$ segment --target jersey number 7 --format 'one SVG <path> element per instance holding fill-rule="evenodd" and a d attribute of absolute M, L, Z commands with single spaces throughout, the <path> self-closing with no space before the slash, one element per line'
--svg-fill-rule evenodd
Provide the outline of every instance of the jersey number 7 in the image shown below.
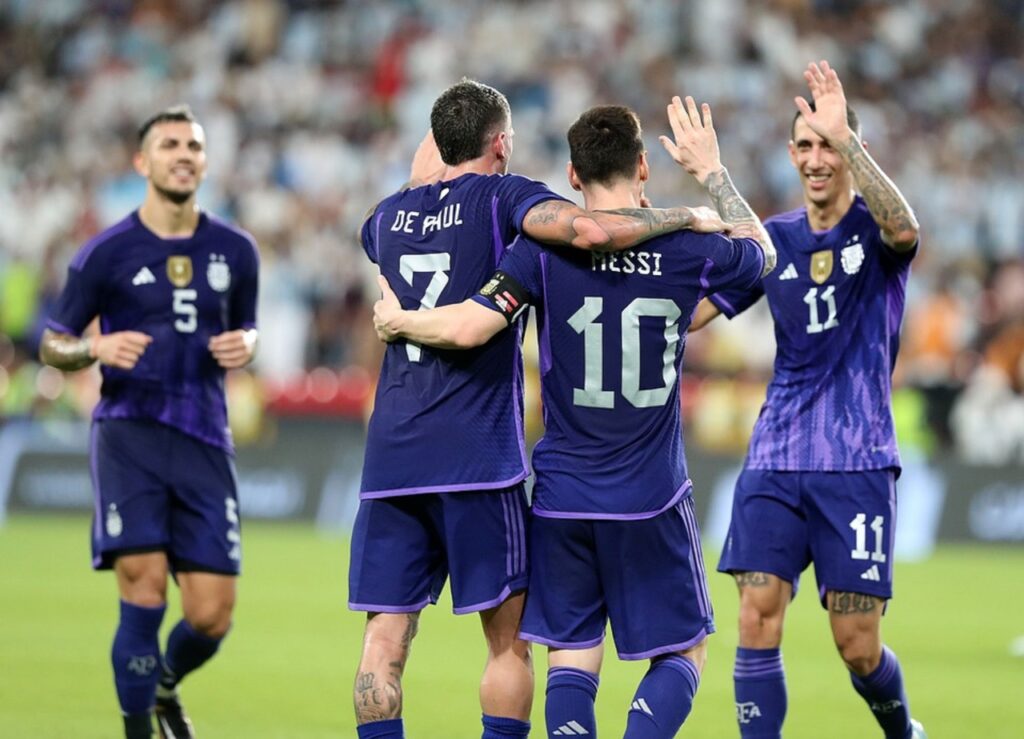
<path fill-rule="evenodd" d="M 449 281 L 448 273 L 451 268 L 451 255 L 446 252 L 430 254 L 414 254 L 401 256 L 399 263 L 400 275 L 412 287 L 415 274 L 425 272 L 433 274 L 420 301 L 420 309 L 428 310 L 435 307 L 441 293 Z M 420 361 L 422 352 L 420 344 L 412 342 L 406 342 L 406 350 L 409 361 L 416 362 Z"/>

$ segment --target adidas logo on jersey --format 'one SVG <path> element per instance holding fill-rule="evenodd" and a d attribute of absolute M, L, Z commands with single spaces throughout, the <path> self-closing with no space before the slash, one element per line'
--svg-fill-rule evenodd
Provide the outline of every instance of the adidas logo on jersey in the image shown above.
<path fill-rule="evenodd" d="M 553 732 L 553 736 L 577 736 L 588 735 L 591 733 L 587 729 L 575 721 L 569 721 L 568 723 L 563 725 Z"/>
<path fill-rule="evenodd" d="M 144 266 L 135 274 L 132 280 L 132 285 L 137 286 L 148 284 L 155 283 L 155 277 L 148 267 Z"/>
<path fill-rule="evenodd" d="M 653 712 L 643 698 L 638 699 L 633 701 L 631 705 L 631 710 L 639 711 L 653 717 Z"/>
<path fill-rule="evenodd" d="M 789 264 L 782 272 L 779 277 L 780 280 L 788 280 L 797 279 L 798 275 L 797 271 L 793 263 L 789 263 Z"/>
<path fill-rule="evenodd" d="M 877 582 L 881 580 L 877 565 L 872 565 L 869 569 L 862 573 L 860 577 L 863 579 Z"/>

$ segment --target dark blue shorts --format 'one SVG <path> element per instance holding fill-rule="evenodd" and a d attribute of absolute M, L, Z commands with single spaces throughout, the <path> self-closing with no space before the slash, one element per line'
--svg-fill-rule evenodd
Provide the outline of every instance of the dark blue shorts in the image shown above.
<path fill-rule="evenodd" d="M 827 590 L 862 593 L 888 599 L 892 596 L 894 538 L 896 518 L 895 473 L 892 469 L 848 472 L 784 472 L 747 469 L 742 472 L 735 489 L 730 527 L 718 568 L 722 572 L 755 571 L 773 574 L 793 584 L 795 595 L 800 573 L 813 561 L 822 604 Z"/>
<path fill-rule="evenodd" d="M 232 457 L 221 449 L 198 440 L 174 428 L 156 422 L 102 418 L 92 425 L 90 453 L 95 505 L 92 535 L 93 568 L 110 569 L 119 554 L 163 550 L 175 571 L 203 571 L 232 575 L 240 573 L 241 552 L 236 479 Z"/>
<path fill-rule="evenodd" d="M 692 496 L 688 496 L 673 507 L 654 518 L 628 521 L 547 518 L 533 515 L 530 529 L 531 575 L 520 637 L 556 648 L 586 649 L 602 642 L 609 619 L 619 657 L 625 660 L 645 659 L 690 648 L 714 631 L 713 614 L 707 587 Z"/>
<path fill-rule="evenodd" d="M 454 613 L 459 614 L 480 611 L 499 605 L 512 594 L 524 590 L 527 584 L 526 513 L 527 504 L 524 489 L 522 484 L 504 490 L 422 494 L 361 500 L 352 536 L 349 578 L 349 606 L 352 610 L 391 613 L 416 612 L 437 601 L 446 580 L 450 575 Z"/>

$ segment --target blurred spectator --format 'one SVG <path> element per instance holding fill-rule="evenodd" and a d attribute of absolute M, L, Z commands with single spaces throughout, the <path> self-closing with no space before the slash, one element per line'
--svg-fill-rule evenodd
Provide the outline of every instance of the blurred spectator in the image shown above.
<path fill-rule="evenodd" d="M 18 379 L 34 353 L 33 331 L 76 246 L 136 203 L 144 183 L 131 170 L 130 134 L 141 119 L 166 104 L 187 100 L 205 123 L 215 153 L 201 197 L 204 206 L 238 222 L 257 236 L 263 253 L 259 378 L 274 387 L 297 383 L 317 365 L 339 372 L 354 364 L 374 372 L 379 356 L 365 315 L 374 292 L 355 235 L 366 208 L 403 183 L 436 93 L 465 74 L 507 91 L 518 138 L 512 168 L 573 197 L 564 180 L 565 128 L 584 107 L 616 101 L 636 108 L 645 122 L 654 175 L 647 194 L 659 205 L 701 198 L 668 164 L 655 136 L 665 129 L 664 105 L 672 93 L 689 93 L 713 103 L 724 153 L 736 182 L 763 216 L 796 206 L 800 197 L 785 147 L 764 142 L 785 141 L 806 62 L 826 57 L 839 69 L 862 119 L 867 143 L 918 211 L 925 245 L 911 281 L 898 381 L 918 391 L 911 406 L 941 448 L 954 443 L 971 458 L 1022 459 L 1010 412 L 1022 398 L 1017 333 L 1024 300 L 1024 33 L 1022 0 L 884 3 L 871 0 L 699 0 L 562 0 L 315 2 L 307 0 L 123 0 L 40 2 L 13 0 L 0 5 L 0 329 L 15 342 L 20 354 L 2 365 L 0 407 L 14 413 L 35 384 Z M 699 438 L 716 447 L 742 449 L 773 352 L 766 314 L 691 337 L 688 419 L 699 413 Z M 985 444 L 987 411 L 1008 416 L 998 444 Z"/>

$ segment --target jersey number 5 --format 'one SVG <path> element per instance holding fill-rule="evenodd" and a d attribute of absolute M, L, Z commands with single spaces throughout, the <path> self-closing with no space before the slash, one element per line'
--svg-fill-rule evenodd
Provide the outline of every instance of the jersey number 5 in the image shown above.
<path fill-rule="evenodd" d="M 177 331 L 183 333 L 195 333 L 197 326 L 197 318 L 198 312 L 195 302 L 197 298 L 197 291 L 193 289 L 174 289 L 172 295 L 172 310 L 177 317 L 173 324 Z"/>
<path fill-rule="evenodd" d="M 412 287 L 415 274 L 425 272 L 433 274 L 420 301 L 420 308 L 427 310 L 434 308 L 441 293 L 449 281 L 448 273 L 451 267 L 451 255 L 445 252 L 432 254 L 425 254 L 403 255 L 399 261 L 400 275 Z M 416 362 L 420 361 L 422 350 L 419 344 L 411 342 L 406 342 L 406 350 L 409 361 Z"/>
<path fill-rule="evenodd" d="M 621 313 L 621 393 L 636 408 L 664 406 L 670 396 L 676 380 L 675 354 L 679 336 L 678 322 L 681 313 L 675 302 L 667 299 L 635 298 Z M 603 324 L 596 322 L 603 309 L 603 297 L 585 297 L 583 306 L 568 319 L 569 326 L 584 336 L 584 388 L 573 388 L 573 403 L 578 406 L 610 409 L 614 408 L 614 393 L 603 389 Z M 662 357 L 662 387 L 640 389 L 640 317 L 662 317 L 665 321 L 664 337 L 666 344 Z"/>

